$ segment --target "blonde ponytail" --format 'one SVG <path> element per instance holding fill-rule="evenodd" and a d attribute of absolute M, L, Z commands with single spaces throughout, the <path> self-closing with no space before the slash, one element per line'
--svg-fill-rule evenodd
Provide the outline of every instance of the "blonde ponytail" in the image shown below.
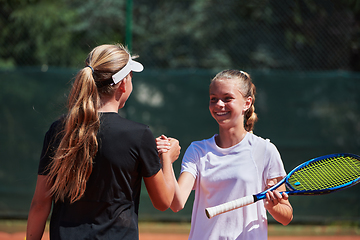
<path fill-rule="evenodd" d="M 249 86 L 248 89 L 246 96 L 246 97 L 250 97 L 252 98 L 252 102 L 250 108 L 246 111 L 245 115 L 245 119 L 244 122 L 245 122 L 244 126 L 246 131 L 251 132 L 253 131 L 254 126 L 258 119 L 257 115 L 255 112 L 255 108 L 254 104 L 255 102 L 256 88 L 254 84 L 253 84 L 249 75 L 245 73 L 247 76 L 248 84 L 244 84 Z"/>
<path fill-rule="evenodd" d="M 51 193 L 56 201 L 60 200 L 64 201 L 65 198 L 69 198 L 71 202 L 77 201 L 83 195 L 86 188 L 86 183 L 90 176 L 92 169 L 93 159 L 97 151 L 98 145 L 96 135 L 100 125 L 99 117 L 97 111 L 100 101 L 95 82 L 92 76 L 92 71 L 88 68 L 84 68 L 77 75 L 69 96 L 68 105 L 69 110 L 65 122 L 64 135 L 57 150 L 51 165 L 49 176 L 52 181 Z"/>
<path fill-rule="evenodd" d="M 251 132 L 253 131 L 254 125 L 257 120 L 258 120 L 257 115 L 255 112 L 255 108 L 253 104 L 248 110 L 245 115 L 245 122 L 244 127 L 246 131 Z"/>

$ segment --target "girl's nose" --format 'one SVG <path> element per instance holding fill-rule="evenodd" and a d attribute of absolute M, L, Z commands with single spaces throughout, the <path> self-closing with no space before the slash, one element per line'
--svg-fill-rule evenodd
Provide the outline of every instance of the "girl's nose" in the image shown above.
<path fill-rule="evenodd" d="M 225 105 L 224 101 L 223 101 L 220 99 L 218 100 L 216 105 L 222 107 Z"/>

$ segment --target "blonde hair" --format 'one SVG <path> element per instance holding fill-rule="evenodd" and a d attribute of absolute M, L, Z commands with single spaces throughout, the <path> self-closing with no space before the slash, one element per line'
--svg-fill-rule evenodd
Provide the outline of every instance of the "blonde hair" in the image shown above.
<path fill-rule="evenodd" d="M 102 96 L 113 94 L 117 86 L 110 84 L 112 76 L 126 65 L 130 56 L 128 51 L 123 45 L 102 45 L 93 49 L 89 54 L 85 62 L 86 66 L 78 72 L 76 76 L 68 98 L 68 113 L 65 119 L 65 126 L 62 134 L 63 136 L 50 165 L 49 180 L 51 187 L 50 193 L 53 197 L 55 201 L 69 199 L 71 203 L 80 199 L 85 192 L 87 180 L 88 180 L 92 171 L 93 164 L 93 160 L 98 150 L 98 144 L 96 136 L 100 126 L 100 115 L 98 111 L 100 104 L 100 100 Z"/>
<path fill-rule="evenodd" d="M 245 98 L 250 97 L 252 98 L 252 102 L 250 107 L 249 108 L 245 113 L 244 120 L 244 127 L 246 131 L 250 132 L 253 130 L 255 122 L 258 120 L 257 114 L 255 113 L 255 109 L 254 105 L 255 101 L 256 89 L 255 85 L 252 82 L 252 80 L 249 74 L 245 72 L 237 70 L 224 70 L 216 75 L 212 80 L 211 83 L 220 79 L 230 79 L 237 80 L 237 84 L 239 87 L 239 89 L 242 94 Z"/>

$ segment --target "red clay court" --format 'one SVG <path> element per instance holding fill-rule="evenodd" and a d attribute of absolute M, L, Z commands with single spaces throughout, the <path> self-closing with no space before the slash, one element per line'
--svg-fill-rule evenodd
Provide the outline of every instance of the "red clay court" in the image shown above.
<path fill-rule="evenodd" d="M 360 230 L 359 226 L 345 225 L 313 226 L 314 225 L 296 225 L 282 226 L 278 224 L 269 224 L 269 240 L 360 240 Z M 139 223 L 140 235 L 140 240 L 187 240 L 190 227 L 190 223 L 159 223 L 155 222 L 147 223 L 142 222 Z M 0 220 L 0 240 L 25 240 L 26 221 L 20 221 Z M 48 233 L 47 231 L 44 235 L 43 240 L 49 240 Z"/>

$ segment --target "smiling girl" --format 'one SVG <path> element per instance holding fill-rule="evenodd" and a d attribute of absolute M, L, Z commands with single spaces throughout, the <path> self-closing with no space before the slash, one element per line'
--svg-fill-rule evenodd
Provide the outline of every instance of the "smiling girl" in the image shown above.
<path fill-rule="evenodd" d="M 267 198 L 249 206 L 219 215 L 210 219 L 206 217 L 205 208 L 210 207 L 262 191 L 277 183 L 286 175 L 280 155 L 276 147 L 269 141 L 252 134 L 252 130 L 257 119 L 254 109 L 255 95 L 256 89 L 248 73 L 236 70 L 226 70 L 217 74 L 211 82 L 209 92 L 210 96 L 209 109 L 212 116 L 217 122 L 219 126 L 219 133 L 209 139 L 192 142 L 186 151 L 182 161 L 181 172 L 175 189 L 175 196 L 170 208 L 175 212 L 183 209 L 191 191 L 195 189 L 195 198 L 193 207 L 189 239 L 248 239 L 255 240 L 267 239 L 267 217 L 266 210 L 281 224 L 286 225 L 293 219 L 292 208 L 285 193 L 281 194 L 278 192 L 285 190 L 285 186 L 281 186 L 277 191 L 267 193 Z M 162 144 L 161 140 L 167 137 L 157 138 L 158 148 Z"/>

